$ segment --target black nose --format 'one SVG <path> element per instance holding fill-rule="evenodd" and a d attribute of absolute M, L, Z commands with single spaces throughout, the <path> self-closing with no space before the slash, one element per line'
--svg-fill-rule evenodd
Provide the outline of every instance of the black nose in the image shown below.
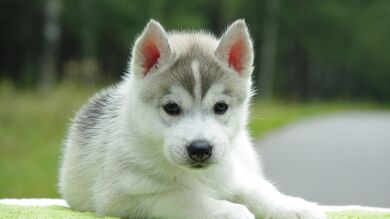
<path fill-rule="evenodd" d="M 187 148 L 188 153 L 190 158 L 194 161 L 198 162 L 202 162 L 205 161 L 211 157 L 212 151 L 212 147 L 209 143 L 208 141 L 204 140 L 195 140 L 197 141 L 193 141 Z"/>

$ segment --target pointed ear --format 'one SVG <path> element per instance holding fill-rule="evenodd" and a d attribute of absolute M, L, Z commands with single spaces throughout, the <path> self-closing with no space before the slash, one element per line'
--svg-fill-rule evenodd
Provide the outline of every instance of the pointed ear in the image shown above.
<path fill-rule="evenodd" d="M 171 49 L 167 37 L 167 35 L 163 27 L 158 22 L 154 20 L 150 20 L 143 32 L 140 36 L 136 41 L 132 53 L 132 64 L 131 62 L 132 69 L 132 73 L 144 77 L 158 68 L 158 66 L 162 65 L 168 61 L 171 56 Z"/>
<path fill-rule="evenodd" d="M 253 46 L 251 38 L 245 22 L 244 20 L 238 20 L 231 24 L 221 38 L 215 53 L 217 57 L 240 75 L 242 76 L 246 75 L 250 75 L 253 69 L 253 60 L 254 56 L 253 51 Z"/>

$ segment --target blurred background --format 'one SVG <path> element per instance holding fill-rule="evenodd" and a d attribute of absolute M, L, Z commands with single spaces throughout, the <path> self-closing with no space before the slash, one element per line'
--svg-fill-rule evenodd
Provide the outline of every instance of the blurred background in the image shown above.
<path fill-rule="evenodd" d="M 13 0 L 0 0 L 0 198 L 11 197 L 58 197 L 56 184 L 62 140 L 66 131 L 67 125 L 76 110 L 95 92 L 103 87 L 119 81 L 127 67 L 132 44 L 151 17 L 159 21 L 167 30 L 180 29 L 206 29 L 220 37 L 228 24 L 239 18 L 245 18 L 253 37 L 256 55 L 254 79 L 258 94 L 255 99 L 249 128 L 259 150 L 262 154 L 267 175 L 283 192 L 304 197 L 325 204 L 360 204 L 390 207 L 390 173 L 388 160 L 390 160 L 390 127 L 389 113 L 390 105 L 390 1 L 384 0 L 367 1 L 363 0 L 347 1 L 330 0 L 326 1 L 246 0 L 201 0 L 186 2 L 175 0 L 35 0 L 31 1 Z"/>

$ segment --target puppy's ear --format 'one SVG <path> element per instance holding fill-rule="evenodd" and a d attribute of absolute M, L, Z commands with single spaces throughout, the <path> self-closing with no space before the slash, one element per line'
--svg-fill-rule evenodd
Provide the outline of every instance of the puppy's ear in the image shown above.
<path fill-rule="evenodd" d="M 253 69 L 253 58 L 254 58 L 252 41 L 245 21 L 241 19 L 236 21 L 228 27 L 228 28 L 221 38 L 215 53 L 217 57 L 224 63 L 225 63 L 231 68 L 235 71 L 241 76 L 250 76 Z"/>
<path fill-rule="evenodd" d="M 132 53 L 132 73 L 138 76 L 144 77 L 149 74 L 156 70 L 160 66 L 164 64 L 168 61 L 171 56 L 171 49 L 167 37 L 167 35 L 163 27 L 158 22 L 154 20 L 150 20 L 149 22 L 140 36 L 136 41 Z"/>

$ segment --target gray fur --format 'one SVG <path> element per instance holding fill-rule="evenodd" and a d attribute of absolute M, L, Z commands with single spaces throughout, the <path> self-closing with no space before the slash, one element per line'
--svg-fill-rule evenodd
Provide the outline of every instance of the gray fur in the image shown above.
<path fill-rule="evenodd" d="M 100 123 L 104 120 L 109 120 L 114 118 L 117 116 L 117 112 L 118 104 L 114 96 L 115 91 L 115 87 L 111 87 L 101 91 L 93 97 L 89 99 L 88 103 L 84 105 L 76 117 L 73 122 L 75 129 L 80 132 L 83 132 L 83 134 L 87 134 L 86 137 L 90 137 L 88 135 L 89 130 L 93 129 L 98 128 L 98 123 Z"/>
<path fill-rule="evenodd" d="M 87 104 L 83 107 L 77 117 L 76 116 L 75 124 L 77 124 L 77 129 L 81 131 L 84 130 L 88 130 L 96 127 L 97 123 L 101 120 L 101 118 L 106 112 L 108 108 L 112 108 L 113 106 L 112 104 L 113 100 L 112 95 L 113 89 L 105 89 L 97 94 L 89 100 Z"/>
<path fill-rule="evenodd" d="M 206 95 L 211 85 L 220 83 L 225 85 L 225 94 L 237 98 L 239 102 L 243 102 L 248 95 L 248 89 L 242 86 L 242 81 L 243 81 L 237 73 L 222 65 L 214 56 L 203 49 L 202 46 L 194 42 L 193 44 L 187 52 L 182 54 L 178 57 L 163 71 L 148 77 L 153 77 L 147 85 L 145 90 L 141 92 L 143 101 L 148 102 L 160 98 L 166 94 L 168 94 L 170 89 L 173 85 L 177 85 L 183 87 L 194 99 L 194 95 L 195 80 L 192 73 L 191 64 L 193 60 L 197 60 L 199 63 L 199 69 L 201 77 L 201 82 L 202 98 Z M 160 84 L 157 86 L 155 85 L 156 81 Z M 149 85 L 154 83 L 154 86 Z"/>

